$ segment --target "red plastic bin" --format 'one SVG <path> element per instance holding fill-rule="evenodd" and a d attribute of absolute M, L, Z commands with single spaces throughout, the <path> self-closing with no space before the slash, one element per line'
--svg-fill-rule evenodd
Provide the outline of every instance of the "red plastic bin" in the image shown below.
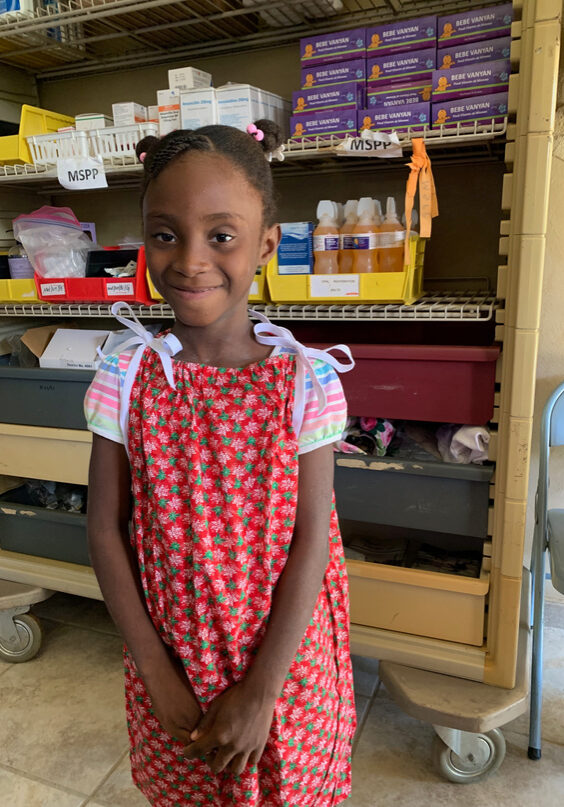
<path fill-rule="evenodd" d="M 348 402 L 349 414 L 356 416 L 374 416 L 398 419 L 446 422 L 473 425 L 485 425 L 493 416 L 496 361 L 499 355 L 499 347 L 471 347 L 449 346 L 348 344 L 357 365 L 353 370 L 340 376 Z"/>
<path fill-rule="evenodd" d="M 120 300 L 147 305 L 153 305 L 154 301 L 150 297 L 147 285 L 145 269 L 144 248 L 140 247 L 138 256 L 136 274 L 130 277 L 114 278 L 87 277 L 83 278 L 45 278 L 35 275 L 35 281 L 39 297 L 47 302 L 73 302 L 77 303 L 98 302 L 112 303 Z"/>

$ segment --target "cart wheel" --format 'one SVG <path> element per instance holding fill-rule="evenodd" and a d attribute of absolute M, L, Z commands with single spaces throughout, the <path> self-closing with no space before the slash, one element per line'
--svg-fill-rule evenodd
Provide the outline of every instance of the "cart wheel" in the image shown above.
<path fill-rule="evenodd" d="M 486 733 L 474 734 L 475 746 L 472 752 L 465 757 L 460 757 L 450 748 L 443 741 L 439 736 L 435 736 L 433 747 L 433 761 L 438 772 L 445 778 L 453 782 L 463 784 L 474 783 L 482 780 L 499 768 L 505 756 L 506 746 L 503 734 L 498 728 Z"/>
<path fill-rule="evenodd" d="M 37 655 L 42 643 L 42 628 L 38 619 L 33 615 L 29 613 L 25 613 L 14 617 L 13 619 L 20 642 L 16 648 L 3 643 L 0 638 L 0 659 L 6 662 L 15 663 L 21 663 L 30 660 Z"/>

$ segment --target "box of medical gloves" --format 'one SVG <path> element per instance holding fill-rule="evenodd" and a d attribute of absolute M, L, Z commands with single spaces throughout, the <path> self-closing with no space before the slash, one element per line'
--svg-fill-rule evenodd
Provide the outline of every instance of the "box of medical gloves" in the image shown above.
<path fill-rule="evenodd" d="M 509 59 L 478 63 L 456 68 L 434 70 L 432 79 L 433 93 L 433 101 L 442 101 L 448 99 L 455 99 L 477 95 L 478 96 L 505 91 L 508 87 L 509 77 L 511 71 Z"/>
<path fill-rule="evenodd" d="M 293 115 L 328 110 L 363 108 L 364 104 L 364 88 L 357 82 L 349 82 L 349 83 L 326 87 L 322 86 L 317 88 L 293 92 Z"/>
<path fill-rule="evenodd" d="M 378 26 L 367 28 L 366 39 L 367 56 L 422 49 L 428 47 L 435 47 L 436 41 L 437 17 L 433 15 L 414 19 L 402 20 Z"/>
<path fill-rule="evenodd" d="M 508 92 L 503 92 L 481 96 L 453 100 L 449 99 L 432 104 L 432 128 L 439 128 L 443 126 L 447 128 L 452 128 L 459 124 L 472 124 L 476 122 L 483 126 L 491 124 L 492 120 L 496 123 L 502 123 L 507 114 L 508 102 Z"/>

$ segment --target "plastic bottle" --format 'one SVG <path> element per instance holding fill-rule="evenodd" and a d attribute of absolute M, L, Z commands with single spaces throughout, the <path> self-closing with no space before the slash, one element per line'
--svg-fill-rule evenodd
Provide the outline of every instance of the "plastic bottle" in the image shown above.
<path fill-rule="evenodd" d="M 396 208 L 395 198 L 391 196 L 387 198 L 386 211 L 386 215 L 381 226 L 380 249 L 380 272 L 402 272 L 404 268 L 404 246 L 405 230 L 397 215 Z"/>
<path fill-rule="evenodd" d="M 353 235 L 355 226 L 357 222 L 357 216 L 358 200 L 347 200 L 344 211 L 345 219 L 340 231 L 339 273 L 353 273 L 354 252 Z"/>
<path fill-rule="evenodd" d="M 377 241 L 379 229 L 375 220 L 376 207 L 372 198 L 364 197 L 359 200 L 357 211 L 358 220 L 353 230 L 355 247 L 354 251 L 353 272 L 360 273 L 377 272 L 379 269 Z"/>
<path fill-rule="evenodd" d="M 314 265 L 314 274 L 337 274 L 339 270 L 338 260 L 339 252 L 339 231 L 336 220 L 337 211 L 334 203 L 328 200 L 321 200 L 317 207 L 317 215 L 319 222 L 313 233 Z"/>

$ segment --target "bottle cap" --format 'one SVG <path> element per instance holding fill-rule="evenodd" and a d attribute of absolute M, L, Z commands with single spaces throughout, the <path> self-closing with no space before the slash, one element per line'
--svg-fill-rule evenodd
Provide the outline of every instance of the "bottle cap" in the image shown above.
<path fill-rule="evenodd" d="M 320 200 L 317 207 L 317 217 L 320 222 L 323 219 L 325 219 L 327 223 L 335 223 L 336 217 L 336 213 L 333 201 L 327 200 Z"/>
<path fill-rule="evenodd" d="M 394 197 L 391 196 L 387 197 L 386 210 L 386 221 L 391 221 L 394 223 L 400 223 L 397 216 L 396 207 L 396 202 Z"/>

